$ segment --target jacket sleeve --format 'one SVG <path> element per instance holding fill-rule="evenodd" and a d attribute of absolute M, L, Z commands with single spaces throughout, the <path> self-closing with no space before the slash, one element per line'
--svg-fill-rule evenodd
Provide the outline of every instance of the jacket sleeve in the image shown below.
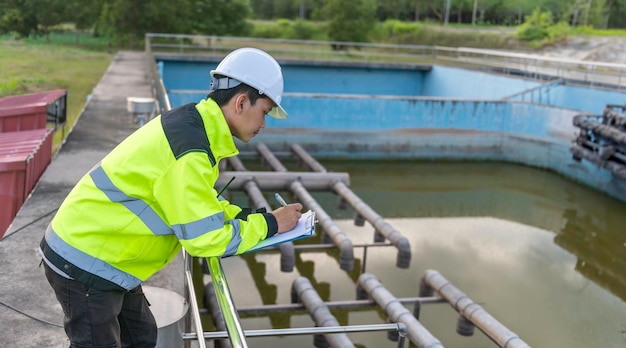
<path fill-rule="evenodd" d="M 227 200 L 220 196 L 219 195 L 218 199 L 223 208 L 225 212 L 225 220 L 237 219 L 246 220 L 249 215 L 254 213 L 259 214 L 263 214 L 267 220 L 268 226 L 268 232 L 265 238 L 269 238 L 278 232 L 278 228 L 277 222 L 273 214 L 267 212 L 265 208 L 260 208 L 253 211 L 251 208 L 242 208 L 234 204 L 232 204 Z"/>
<path fill-rule="evenodd" d="M 190 255 L 199 257 L 226 256 L 243 253 L 277 230 L 277 223 L 272 214 L 249 214 L 244 219 L 236 217 L 241 213 L 242 209 L 232 204 L 225 204 L 219 200 L 214 186 L 219 174 L 217 167 L 211 165 L 205 153 L 199 152 L 191 152 L 178 159 L 154 185 L 154 196 L 158 200 L 157 204 L 161 209 L 161 213 L 170 226 L 182 245 Z"/>

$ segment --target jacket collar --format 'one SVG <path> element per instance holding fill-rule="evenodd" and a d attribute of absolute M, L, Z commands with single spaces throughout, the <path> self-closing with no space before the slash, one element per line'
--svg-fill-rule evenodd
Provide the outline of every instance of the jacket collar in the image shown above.
<path fill-rule="evenodd" d="M 214 100 L 210 99 L 205 99 L 196 104 L 196 108 L 202 118 L 212 151 L 217 161 L 223 158 L 237 155 L 239 152 L 234 142 L 233 136 L 230 130 L 219 105 Z"/>

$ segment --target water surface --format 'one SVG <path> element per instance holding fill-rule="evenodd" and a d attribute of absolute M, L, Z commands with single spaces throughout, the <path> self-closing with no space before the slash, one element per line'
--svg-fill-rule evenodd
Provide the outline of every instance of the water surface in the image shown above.
<path fill-rule="evenodd" d="M 502 163 L 444 162 L 363 162 L 321 161 L 329 171 L 350 172 L 352 190 L 408 239 L 412 247 L 412 261 L 408 270 L 395 267 L 396 251 L 392 247 L 368 248 L 365 271 L 373 274 L 397 297 L 417 297 L 421 277 L 426 269 L 436 269 L 453 284 L 533 347 L 626 347 L 626 204 L 549 172 L 527 167 Z M 355 269 L 352 273 L 340 270 L 335 251 L 298 251 L 295 271 L 283 274 L 279 270 L 280 259 L 278 253 L 266 253 L 226 259 L 223 263 L 237 307 L 256 306 L 262 303 L 289 303 L 292 280 L 301 275 L 308 277 L 325 301 L 355 300 L 355 281 L 362 266 L 363 249 L 357 247 Z M 477 330 L 473 337 L 462 337 L 455 333 L 457 314 L 448 304 L 423 305 L 420 322 L 447 347 L 489 347 L 495 345 Z M 336 210 L 338 197 L 330 193 L 313 193 L 317 200 L 355 244 L 373 242 L 373 227 L 368 223 L 363 227 L 354 226 L 352 209 Z M 307 313 L 297 312 L 243 320 L 244 329 L 314 326 Z M 360 311 L 334 311 L 342 325 L 384 323 L 384 316 L 374 308 Z M 310 335 L 277 339 L 257 338 L 248 341 L 256 347 L 272 347 L 313 346 Z M 350 334 L 355 344 L 364 347 L 396 347 L 383 333 Z M 256 291 L 249 288 L 252 283 L 257 285 Z M 294 166 L 290 170 L 303 170 Z"/>

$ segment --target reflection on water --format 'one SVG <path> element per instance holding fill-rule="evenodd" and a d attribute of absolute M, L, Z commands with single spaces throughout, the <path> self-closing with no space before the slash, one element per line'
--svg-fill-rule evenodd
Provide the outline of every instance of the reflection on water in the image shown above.
<path fill-rule="evenodd" d="M 407 163 L 373 166 L 358 162 L 354 163 L 324 163 L 329 170 L 351 172 L 352 189 L 374 209 L 386 218 L 397 217 L 451 217 L 490 216 L 531 226 L 555 233 L 554 242 L 578 257 L 577 269 L 592 280 L 626 301 L 626 204 L 548 172 L 522 166 L 486 163 Z"/>
<path fill-rule="evenodd" d="M 494 163 L 440 163 L 406 162 L 402 163 L 338 162 L 322 161 L 328 170 L 351 173 L 351 189 L 411 241 L 413 255 L 410 269 L 395 268 L 396 251 L 391 248 L 369 248 L 367 254 L 366 271 L 375 275 L 397 297 L 417 297 L 420 277 L 427 268 L 437 269 L 454 284 L 532 346 L 543 347 L 626 347 L 626 204 L 547 172 L 522 166 Z M 282 274 L 279 270 L 280 256 L 276 253 L 259 253 L 223 260 L 237 306 L 256 306 L 260 304 L 289 303 L 291 282 L 300 274 L 309 278 L 325 301 L 355 300 L 355 284 L 362 262 L 362 250 L 355 250 L 355 271 L 348 273 L 339 269 L 337 252 L 298 252 L 295 272 Z M 479 332 L 470 338 L 455 335 L 456 314 L 448 304 L 424 305 L 420 321 L 448 347 L 489 347 L 494 345 Z M 337 197 L 330 193 L 314 193 L 315 197 L 354 243 L 373 242 L 373 227 L 355 227 L 351 220 L 353 211 L 337 211 Z M 280 327 L 313 326 L 306 312 L 275 314 L 265 318 L 243 319 L 245 329 Z M 377 309 L 333 312 L 342 325 L 384 323 L 384 317 Z M 312 346 L 310 337 L 290 337 L 277 340 L 257 339 L 250 342 L 259 347 Z M 393 347 L 383 333 L 350 335 L 354 342 L 365 347 Z M 308 243 L 319 243 L 319 236 L 312 240 L 301 241 Z M 249 284 L 257 284 L 257 291 L 250 291 Z"/>

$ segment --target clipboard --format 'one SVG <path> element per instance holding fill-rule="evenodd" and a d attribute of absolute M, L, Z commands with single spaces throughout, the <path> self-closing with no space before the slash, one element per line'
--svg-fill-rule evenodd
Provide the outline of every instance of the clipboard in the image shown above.
<path fill-rule="evenodd" d="M 301 216 L 296 225 L 292 230 L 279 234 L 276 234 L 271 237 L 261 241 L 253 247 L 245 252 L 243 254 L 256 251 L 291 241 L 295 241 L 304 238 L 310 237 L 315 235 L 316 223 L 315 212 L 309 210 Z"/>

